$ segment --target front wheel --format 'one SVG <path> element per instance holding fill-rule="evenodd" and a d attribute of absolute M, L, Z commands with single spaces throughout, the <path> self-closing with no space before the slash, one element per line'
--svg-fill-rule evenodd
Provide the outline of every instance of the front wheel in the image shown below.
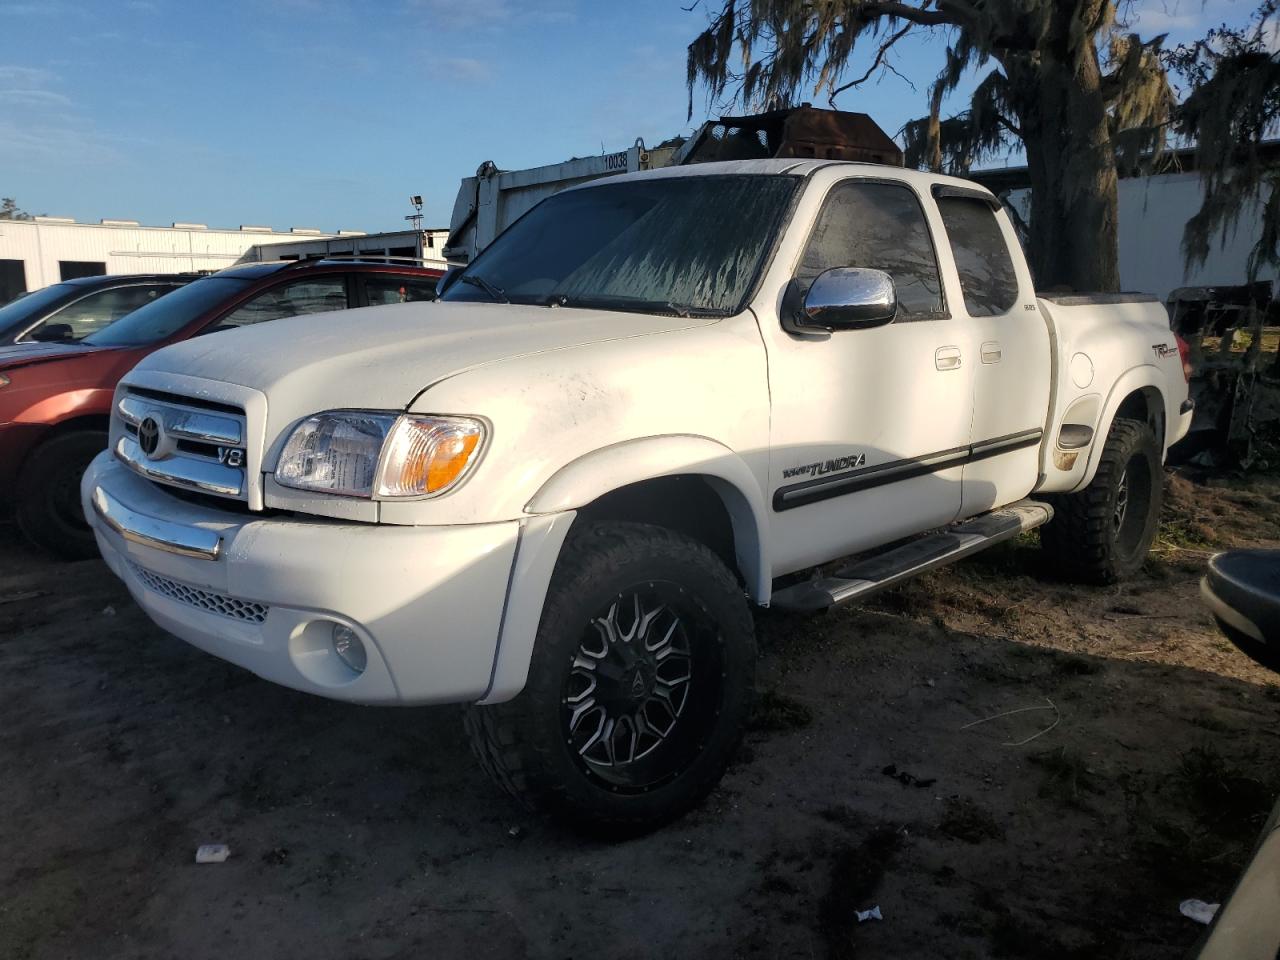
<path fill-rule="evenodd" d="M 18 478 L 15 518 L 24 535 L 34 544 L 65 560 L 87 559 L 99 556 L 94 536 L 84 515 L 80 497 L 80 483 L 86 469 L 95 456 L 107 446 L 107 435 L 101 431 L 77 430 L 56 436 L 37 447 L 29 456 Z"/>
<path fill-rule="evenodd" d="M 743 591 L 722 561 L 705 545 L 660 527 L 612 522 L 575 531 L 567 541 L 548 590 L 525 689 L 510 703 L 468 708 L 466 723 L 475 754 L 497 783 L 519 799 L 579 829 L 616 835 L 646 831 L 678 816 L 703 799 L 721 777 L 741 737 L 753 696 L 756 647 L 752 617 Z"/>
<path fill-rule="evenodd" d="M 1056 516 L 1041 531 L 1041 542 L 1049 564 L 1068 578 L 1096 584 L 1110 584 L 1130 577 L 1142 567 L 1157 533 L 1163 486 L 1160 446 L 1149 426 L 1138 421 L 1117 419 L 1110 428 L 1094 479 L 1078 493 L 1052 498 Z"/>

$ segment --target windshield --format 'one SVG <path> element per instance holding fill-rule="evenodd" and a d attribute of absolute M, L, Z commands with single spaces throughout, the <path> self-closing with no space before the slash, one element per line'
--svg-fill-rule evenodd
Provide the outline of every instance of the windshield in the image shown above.
<path fill-rule="evenodd" d="M 706 175 L 613 183 L 565 192 L 548 198 L 500 235 L 446 291 L 444 301 L 489 301 L 591 307 L 648 312 L 730 315 L 742 309 L 800 179 L 788 176 Z"/>
<path fill-rule="evenodd" d="M 63 283 L 49 286 L 37 291 L 17 297 L 0 308 L 0 330 L 42 314 L 45 309 L 54 306 L 61 300 L 73 294 L 76 289 L 74 285 Z"/>
<path fill-rule="evenodd" d="M 86 337 L 82 342 L 96 346 L 137 346 L 155 343 L 172 335 L 210 309 L 231 299 L 250 285 L 252 280 L 212 276 L 197 280 L 142 307 L 103 330 Z"/>

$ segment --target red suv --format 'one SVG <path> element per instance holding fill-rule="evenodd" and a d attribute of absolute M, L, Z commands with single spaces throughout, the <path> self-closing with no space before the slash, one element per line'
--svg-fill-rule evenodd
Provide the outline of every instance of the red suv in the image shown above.
<path fill-rule="evenodd" d="M 237 266 L 191 282 L 76 343 L 36 343 L 0 348 L 0 505 L 9 505 L 24 535 L 38 545 L 69 560 L 97 556 L 96 545 L 82 514 L 79 497 L 80 476 L 91 459 L 104 447 L 114 389 L 119 379 L 145 356 L 169 344 L 197 336 L 291 316 L 408 301 L 433 299 L 441 270 L 366 261 L 309 260 Z"/>

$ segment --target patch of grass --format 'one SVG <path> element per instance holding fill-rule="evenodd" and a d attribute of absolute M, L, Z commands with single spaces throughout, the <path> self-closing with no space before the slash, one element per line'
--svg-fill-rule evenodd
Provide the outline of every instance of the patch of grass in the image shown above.
<path fill-rule="evenodd" d="M 1226 835 L 1251 835 L 1260 828 L 1272 805 L 1274 792 L 1267 784 L 1228 762 L 1212 744 L 1203 744 L 1182 753 L 1177 773 L 1190 803 L 1198 818 Z"/>
<path fill-rule="evenodd" d="M 1072 655 L 1059 658 L 1055 664 L 1055 668 L 1058 673 L 1068 676 L 1082 676 L 1095 675 L 1104 671 L 1104 667 L 1100 662 L 1082 657 Z"/>
<path fill-rule="evenodd" d="M 749 729 L 754 732 L 788 732 L 803 728 L 812 723 L 813 719 L 812 709 L 799 701 L 775 690 L 767 690 L 759 696 L 749 724 Z"/>
<path fill-rule="evenodd" d="M 1217 544 L 1218 538 L 1211 528 L 1194 517 L 1165 515 L 1161 520 L 1157 535 L 1157 544 L 1165 547 L 1188 550 L 1210 550 Z"/>
<path fill-rule="evenodd" d="M 1077 752 L 1061 747 L 1029 755 L 1028 760 L 1042 771 L 1043 778 L 1038 791 L 1040 797 L 1055 800 L 1065 805 L 1080 806 L 1084 793 L 1098 793 L 1092 774 L 1086 765 L 1084 758 Z"/>
<path fill-rule="evenodd" d="M 977 844 L 990 840 L 1000 839 L 1004 834 L 1003 829 L 995 819 L 991 813 L 966 796 L 947 799 L 945 813 L 938 825 L 938 830 L 946 836 L 971 844 Z"/>

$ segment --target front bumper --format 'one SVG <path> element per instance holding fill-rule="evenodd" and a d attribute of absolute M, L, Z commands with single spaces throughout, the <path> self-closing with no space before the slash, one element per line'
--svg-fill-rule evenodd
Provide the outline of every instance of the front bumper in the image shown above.
<path fill-rule="evenodd" d="M 520 525 L 515 521 L 489 524 L 419 527 L 346 523 L 307 518 L 262 518 L 227 512 L 177 499 L 132 473 L 104 452 L 87 469 L 81 488 L 82 503 L 106 562 L 156 623 L 179 638 L 276 683 L 329 698 L 362 703 L 422 704 L 473 701 L 489 690 Z M 331 640 L 334 623 L 352 628 L 365 646 L 368 666 L 358 675 L 333 652 Z"/>

